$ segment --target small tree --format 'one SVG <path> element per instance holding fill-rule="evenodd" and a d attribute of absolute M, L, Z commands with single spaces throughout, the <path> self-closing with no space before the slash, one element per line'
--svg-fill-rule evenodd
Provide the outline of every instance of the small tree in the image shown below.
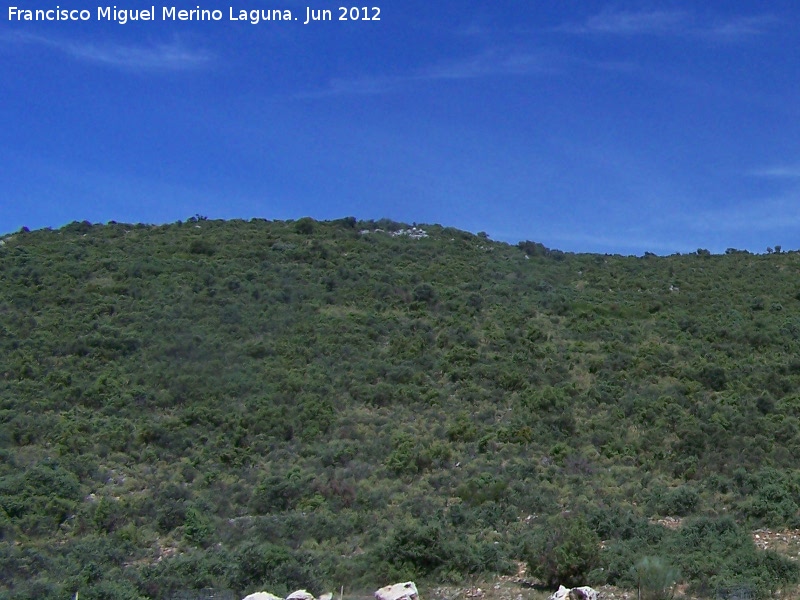
<path fill-rule="evenodd" d="M 636 563 L 631 569 L 631 573 L 637 583 L 638 600 L 669 600 L 673 597 L 675 585 L 680 577 L 679 571 L 670 565 L 661 557 L 645 556 Z"/>

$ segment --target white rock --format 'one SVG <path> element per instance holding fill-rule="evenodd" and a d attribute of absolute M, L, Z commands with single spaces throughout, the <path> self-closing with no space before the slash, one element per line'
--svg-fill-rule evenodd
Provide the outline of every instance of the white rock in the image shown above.
<path fill-rule="evenodd" d="M 574 588 L 570 591 L 572 592 L 571 596 L 576 596 L 575 591 L 578 590 L 581 594 L 580 599 L 582 596 L 582 600 L 598 600 L 598 595 L 597 591 L 592 588 L 588 586 L 581 586 L 583 587 Z"/>
<path fill-rule="evenodd" d="M 315 600 L 313 595 L 303 589 L 304 590 L 298 590 L 292 593 L 286 597 L 286 600 Z"/>
<path fill-rule="evenodd" d="M 247 596 L 242 600 L 281 600 L 283 599 L 271 593 L 264 591 L 260 592 L 256 592 Z"/>
<path fill-rule="evenodd" d="M 409 582 L 395 584 L 386 586 L 376 591 L 374 595 L 377 600 L 418 600 L 418 592 L 415 583 L 409 581 Z"/>
<path fill-rule="evenodd" d="M 560 585 L 558 590 L 547 599 L 549 600 L 565 600 L 570 590 L 564 586 Z"/>
<path fill-rule="evenodd" d="M 558 590 L 547 599 L 550 600 L 597 600 L 598 596 L 597 591 L 590 587 L 585 586 L 569 589 L 562 585 L 560 585 Z"/>

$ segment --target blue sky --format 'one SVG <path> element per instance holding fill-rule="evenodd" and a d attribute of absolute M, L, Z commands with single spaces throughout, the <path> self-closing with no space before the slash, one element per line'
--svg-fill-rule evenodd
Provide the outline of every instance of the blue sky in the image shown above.
<path fill-rule="evenodd" d="M 97 20 L 98 0 L 0 0 L 0 232 L 60 226 L 74 220 L 165 223 L 201 214 L 213 218 L 382 218 L 454 226 L 513 243 L 527 238 L 561 250 L 632 254 L 688 252 L 704 247 L 719 253 L 730 247 L 762 252 L 769 246 L 800 249 L 800 7 L 794 2 L 607 2 L 491 0 L 376 1 L 381 21 L 340 22 L 338 4 L 292 0 L 155 4 L 156 20 L 122 24 Z M 9 20 L 9 7 L 87 9 L 89 22 Z M 229 9 L 290 9 L 299 20 L 252 23 L 229 20 Z M 221 9 L 220 22 L 163 22 L 162 7 Z M 334 21 L 304 24 L 306 8 L 332 10 Z M 157 0 L 119 1 L 116 8 L 145 9 Z"/>

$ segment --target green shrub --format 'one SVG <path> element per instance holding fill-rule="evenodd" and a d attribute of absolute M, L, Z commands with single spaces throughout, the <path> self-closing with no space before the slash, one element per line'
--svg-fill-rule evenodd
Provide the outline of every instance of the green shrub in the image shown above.
<path fill-rule="evenodd" d="M 450 561 L 455 550 L 446 538 L 444 529 L 437 523 L 422 523 L 410 521 L 399 524 L 391 533 L 387 542 L 381 550 L 380 555 L 384 561 L 405 572 L 419 576 L 427 576 Z"/>
<path fill-rule="evenodd" d="M 757 549 L 749 533 L 741 527 L 729 516 L 718 518 L 700 517 L 689 520 L 675 533 L 666 546 L 672 560 L 691 583 L 690 590 L 696 593 L 708 594 L 718 587 L 747 584 L 760 597 L 766 597 L 773 591 L 792 583 L 796 583 L 800 577 L 800 567 L 791 559 L 772 553 L 765 553 Z"/>
<path fill-rule="evenodd" d="M 310 483 L 313 477 L 296 466 L 283 474 L 273 474 L 264 476 L 258 483 L 253 491 L 248 504 L 250 510 L 255 514 L 264 515 L 275 512 L 280 512 L 290 510 L 296 507 L 298 503 L 304 495 L 310 492 Z"/>
<path fill-rule="evenodd" d="M 320 587 L 318 577 L 312 564 L 301 556 L 273 543 L 247 542 L 241 546 L 234 556 L 234 567 L 231 579 L 231 587 L 240 591 L 262 589 L 268 589 L 278 594 L 286 594 L 300 588 L 318 592 Z"/>
<path fill-rule="evenodd" d="M 210 519 L 198 507 L 189 507 L 186 512 L 184 523 L 184 534 L 187 541 L 191 544 L 198 546 L 205 546 L 210 542 L 213 531 Z"/>
<path fill-rule="evenodd" d="M 312 218 L 308 217 L 304 217 L 297 220 L 295 224 L 295 230 L 298 234 L 305 235 L 309 235 L 313 233 L 315 226 L 315 222 Z"/>
<path fill-rule="evenodd" d="M 190 242 L 189 248 L 189 252 L 193 254 L 209 256 L 209 257 L 214 255 L 215 251 L 214 247 L 207 241 L 203 239 L 195 239 Z"/>
<path fill-rule="evenodd" d="M 393 448 L 387 457 L 384 463 L 389 470 L 398 475 L 413 475 L 419 472 L 422 466 L 422 456 L 418 441 L 412 435 L 405 433 L 399 433 L 394 436 L 392 443 Z"/>
<path fill-rule="evenodd" d="M 526 551 L 529 572 L 543 580 L 548 586 L 554 588 L 561 584 L 570 587 L 586 585 L 588 574 L 600 564 L 600 540 L 596 533 L 590 528 L 584 516 L 571 514 L 557 516 L 549 519 L 544 527 L 532 539 Z"/>
<path fill-rule="evenodd" d="M 678 516 L 684 517 L 694 513 L 697 509 L 700 503 L 700 494 L 694 486 L 686 485 L 675 488 L 670 489 L 663 493 L 658 504 L 658 512 L 663 515 Z"/>
<path fill-rule="evenodd" d="M 636 563 L 631 569 L 631 574 L 635 581 L 637 586 L 639 600 L 667 600 L 673 598 L 675 585 L 680 578 L 680 572 L 661 557 L 653 556 L 645 556 Z"/>

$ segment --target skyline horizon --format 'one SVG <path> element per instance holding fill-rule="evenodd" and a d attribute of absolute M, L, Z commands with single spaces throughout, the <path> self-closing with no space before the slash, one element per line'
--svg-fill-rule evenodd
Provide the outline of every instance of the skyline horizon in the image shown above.
<path fill-rule="evenodd" d="M 713 256 L 741 253 L 741 254 L 762 255 L 800 252 L 800 248 L 786 248 L 782 243 L 759 250 L 729 246 L 724 249 L 714 249 L 702 246 L 692 250 L 662 253 L 645 250 L 639 253 L 629 253 L 573 250 L 568 248 L 550 247 L 538 240 L 526 238 L 522 239 L 511 239 L 497 238 L 487 231 L 466 229 L 445 223 L 398 220 L 385 216 L 379 217 L 361 218 L 357 215 L 342 215 L 337 217 L 318 219 L 311 215 L 303 215 L 298 217 L 274 218 L 263 216 L 241 217 L 212 217 L 198 213 L 191 216 L 163 222 L 131 222 L 112 219 L 94 222 L 86 219 L 77 219 L 55 226 L 48 225 L 32 228 L 24 225 L 14 231 L 0 232 L 0 240 L 22 233 L 34 233 L 38 231 L 56 231 L 75 224 L 86 224 L 93 226 L 128 225 L 134 227 L 162 227 L 207 221 L 227 223 L 238 221 L 249 222 L 258 221 L 291 223 L 306 219 L 321 223 L 332 223 L 352 218 L 359 224 L 371 224 L 379 227 L 382 221 L 389 221 L 383 225 L 391 224 L 417 228 L 432 227 L 440 227 L 444 229 L 454 229 L 479 237 L 484 237 L 490 241 L 502 243 L 512 246 L 518 246 L 525 243 L 541 244 L 546 250 L 567 254 L 594 254 L 599 255 L 640 257 L 650 256 L 665 257 L 707 253 Z"/>

